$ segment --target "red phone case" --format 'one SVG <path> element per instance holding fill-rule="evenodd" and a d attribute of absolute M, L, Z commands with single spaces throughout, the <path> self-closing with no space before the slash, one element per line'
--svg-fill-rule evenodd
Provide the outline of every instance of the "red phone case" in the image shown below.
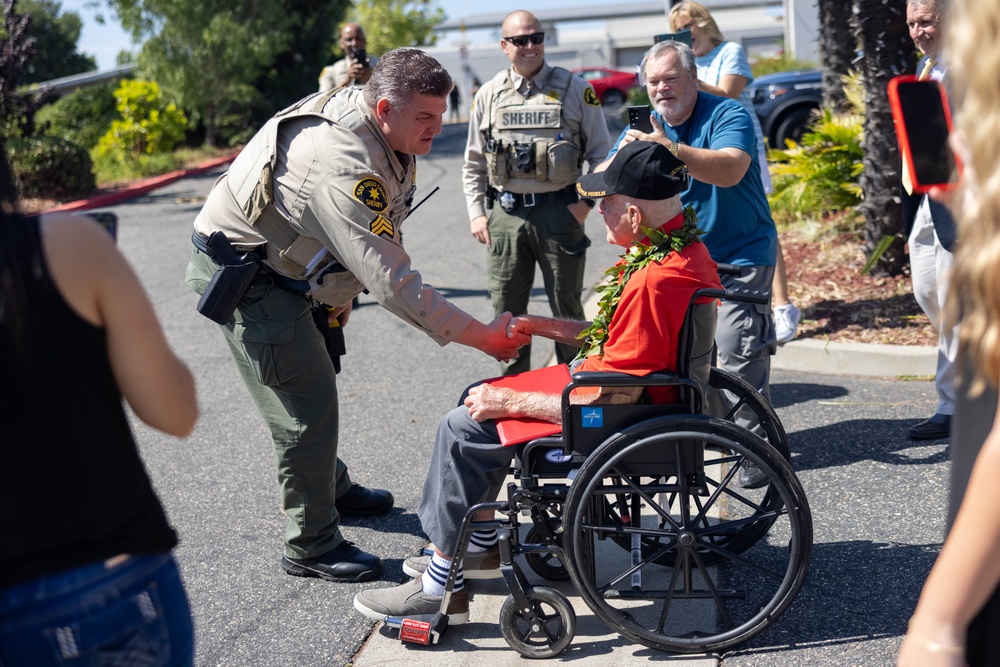
<path fill-rule="evenodd" d="M 936 86 L 939 92 L 945 121 L 950 135 L 952 128 L 952 121 L 950 109 L 946 93 L 940 82 L 930 79 L 921 79 L 914 75 L 902 75 L 891 78 L 888 85 L 888 96 L 899 144 L 904 169 L 908 171 L 913 192 L 919 194 L 925 194 L 933 187 L 949 190 L 956 188 L 960 184 L 962 168 L 961 163 L 957 155 L 950 151 L 955 165 L 955 177 L 947 182 L 929 183 L 923 183 L 919 181 L 911 149 L 911 140 L 906 127 L 904 112 L 899 93 L 900 87 L 917 82 L 923 85 L 929 84 Z"/>

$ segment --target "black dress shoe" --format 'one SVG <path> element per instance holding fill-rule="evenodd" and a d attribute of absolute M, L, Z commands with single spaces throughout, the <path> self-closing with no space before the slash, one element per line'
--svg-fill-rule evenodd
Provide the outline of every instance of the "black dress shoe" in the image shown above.
<path fill-rule="evenodd" d="M 382 562 L 377 556 L 364 552 L 346 540 L 329 552 L 318 557 L 301 559 L 283 557 L 281 563 L 285 571 L 291 575 L 305 577 L 315 577 L 330 581 L 350 583 L 371 581 L 379 578 L 383 572 Z"/>
<path fill-rule="evenodd" d="M 946 415 L 937 413 L 930 418 L 920 422 L 909 429 L 908 433 L 909 439 L 920 440 L 927 440 L 948 438 L 950 436 L 951 424 L 951 415 Z"/>
<path fill-rule="evenodd" d="M 739 486 L 745 489 L 752 489 L 764 486 L 769 482 L 768 476 L 754 463 L 748 460 L 744 460 L 738 475 L 738 480 Z"/>
<path fill-rule="evenodd" d="M 335 504 L 339 514 L 346 516 L 372 516 L 386 513 L 393 508 L 394 498 L 389 491 L 378 489 L 369 489 L 354 483 L 348 491 L 336 499 Z"/>

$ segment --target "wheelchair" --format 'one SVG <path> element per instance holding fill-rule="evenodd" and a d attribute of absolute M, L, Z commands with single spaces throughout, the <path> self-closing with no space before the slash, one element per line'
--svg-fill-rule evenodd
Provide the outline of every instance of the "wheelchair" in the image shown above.
<path fill-rule="evenodd" d="M 500 633 L 514 650 L 528 658 L 553 658 L 571 645 L 577 618 L 568 598 L 554 587 L 530 584 L 516 559 L 520 555 L 531 570 L 548 581 L 569 581 L 595 615 L 619 635 L 651 648 L 680 653 L 719 652 L 746 641 L 772 624 L 793 602 L 805 579 L 812 550 L 812 520 L 805 493 L 790 465 L 787 436 L 774 410 L 749 384 L 713 365 L 716 303 L 695 304 L 700 296 L 766 303 L 767 295 L 749 291 L 710 289 L 694 293 L 679 340 L 678 371 L 639 377 L 616 373 L 575 373 L 562 394 L 562 434 L 529 441 L 514 461 L 506 500 L 479 504 L 467 510 L 439 613 L 428 624 L 389 618 L 403 640 L 435 644 L 448 626 L 445 612 L 472 530 L 496 528 L 499 536 L 501 572 L 510 593 L 500 612 Z M 576 388 L 675 386 L 681 399 L 677 404 L 575 405 L 569 399 Z M 755 489 L 740 488 L 737 479 L 740 466 L 753 463 L 767 476 L 767 484 Z M 522 540 L 521 515 L 530 516 L 530 524 Z M 497 517 L 487 522 L 475 519 L 482 510 Z"/>

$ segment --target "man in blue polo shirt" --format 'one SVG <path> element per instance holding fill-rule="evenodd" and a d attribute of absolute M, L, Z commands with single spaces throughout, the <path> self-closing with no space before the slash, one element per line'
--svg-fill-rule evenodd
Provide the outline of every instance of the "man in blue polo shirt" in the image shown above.
<path fill-rule="evenodd" d="M 737 101 L 700 92 L 695 59 L 689 46 L 673 41 L 655 43 L 643 60 L 639 70 L 654 108 L 652 115 L 653 133 L 625 129 L 608 156 L 609 161 L 621 145 L 638 140 L 660 142 L 687 165 L 691 179 L 689 188 L 681 193 L 681 202 L 695 210 L 699 228 L 706 231 L 702 239 L 715 262 L 742 265 L 744 276 L 721 276 L 724 287 L 770 291 L 777 251 L 777 233 L 759 175 L 758 151 L 751 117 Z M 769 400 L 770 356 L 776 345 L 770 305 L 727 301 L 720 308 L 716 339 L 720 366 L 742 377 Z M 762 486 L 767 479 L 759 470 L 741 469 L 740 482 L 746 487 Z"/>

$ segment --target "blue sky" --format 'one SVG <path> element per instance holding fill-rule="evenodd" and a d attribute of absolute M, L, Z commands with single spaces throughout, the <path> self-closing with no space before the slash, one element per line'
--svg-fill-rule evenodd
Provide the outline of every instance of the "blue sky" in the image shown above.
<path fill-rule="evenodd" d="M 106 20 L 104 25 L 97 24 L 96 17 L 98 12 L 86 6 L 89 0 L 62 0 L 62 11 L 73 11 L 79 14 L 83 21 L 83 30 L 78 47 L 80 52 L 96 57 L 99 68 L 103 70 L 114 67 L 117 55 L 122 50 L 131 50 L 135 48 L 130 39 L 107 9 L 101 12 Z M 507 0 L 479 0 L 471 4 L 466 0 L 437 0 L 437 5 L 444 9 L 449 18 L 455 19 L 477 14 L 509 11 L 518 7 Z M 584 5 L 600 4 L 598 0 L 534 0 L 522 6 L 534 11 Z"/>

